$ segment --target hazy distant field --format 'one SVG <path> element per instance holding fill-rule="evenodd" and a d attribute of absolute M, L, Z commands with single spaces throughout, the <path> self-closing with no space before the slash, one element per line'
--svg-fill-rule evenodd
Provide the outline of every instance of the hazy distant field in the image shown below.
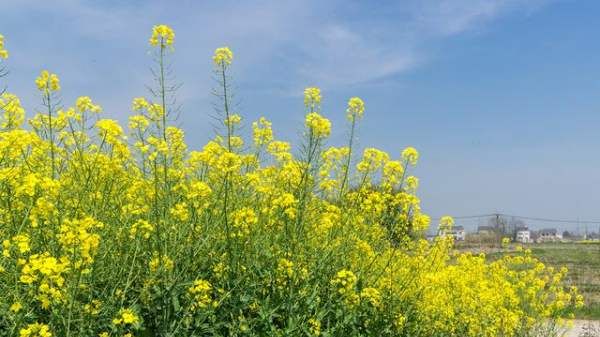
<path fill-rule="evenodd" d="M 585 297 L 586 306 L 576 312 L 577 318 L 600 319 L 600 243 L 548 243 L 544 244 L 532 244 L 527 246 L 532 250 L 534 255 L 548 265 L 558 268 L 565 266 L 569 269 L 568 278 L 568 282 L 577 286 Z M 504 253 L 500 252 L 490 252 L 489 257 L 493 259 Z"/>

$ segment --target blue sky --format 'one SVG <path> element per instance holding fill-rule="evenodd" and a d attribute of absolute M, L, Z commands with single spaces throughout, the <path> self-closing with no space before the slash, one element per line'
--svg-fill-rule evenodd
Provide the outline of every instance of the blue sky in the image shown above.
<path fill-rule="evenodd" d="M 64 104 L 71 104 L 77 96 L 88 95 L 101 104 L 110 117 L 126 121 L 132 97 L 146 94 L 144 86 L 151 82 L 148 40 L 152 24 L 167 23 L 176 30 L 175 52 L 172 57 L 178 80 L 183 84 L 178 96 L 183 106 L 182 125 L 192 148 L 198 148 L 213 135 L 211 124 L 211 54 L 216 47 L 227 45 L 235 52 L 234 71 L 240 113 L 249 121 L 263 115 L 273 121 L 277 137 L 293 141 L 298 138 L 303 117 L 301 90 L 307 86 L 321 86 L 324 98 L 323 113 L 333 121 L 335 130 L 329 144 L 340 145 L 346 136 L 344 110 L 348 97 L 359 96 L 366 100 L 366 113 L 359 132 L 359 145 L 382 148 L 396 157 L 405 146 L 412 145 L 421 151 L 421 161 L 415 173 L 421 178 L 422 208 L 433 216 L 483 214 L 497 211 L 514 214 L 556 218 L 600 220 L 600 133 L 600 45 L 598 41 L 600 3 L 592 0 L 517 0 L 293 1 L 48 1 L 4 0 L 0 14 L 0 32 L 6 36 L 6 48 L 10 50 L 8 88 L 21 96 L 29 113 L 40 107 L 33 81 L 41 69 L 50 69 L 62 78 Z"/>

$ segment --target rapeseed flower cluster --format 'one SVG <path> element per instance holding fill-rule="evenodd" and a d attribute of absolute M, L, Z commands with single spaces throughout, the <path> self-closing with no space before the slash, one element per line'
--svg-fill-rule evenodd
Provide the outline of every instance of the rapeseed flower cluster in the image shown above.
<path fill-rule="evenodd" d="M 33 323 L 28 325 L 24 328 L 19 331 L 19 337 L 52 337 L 53 335 L 50 331 L 48 326 L 44 324 L 37 323 Z"/>
<path fill-rule="evenodd" d="M 229 48 L 218 48 L 214 53 L 219 119 L 217 134 L 202 148 L 188 148 L 183 131 L 176 124 L 164 78 L 159 78 L 151 96 L 133 98 L 128 126 L 104 116 L 101 106 L 89 96 L 81 96 L 70 106 L 57 108 L 61 90 L 59 76 L 44 70 L 31 86 L 42 91 L 42 110 L 27 116 L 17 95 L 5 93 L 0 98 L 0 336 L 38 337 L 69 336 L 327 336 L 499 337 L 531 336 L 567 316 L 572 308 L 583 301 L 576 288 L 564 287 L 565 271 L 546 267 L 525 250 L 490 263 L 482 255 L 454 254 L 452 238 L 443 237 L 429 243 L 423 237 L 432 220 L 422 212 L 418 195 L 419 180 L 412 172 L 420 157 L 416 149 L 408 147 L 395 156 L 376 148 L 356 149 L 353 140 L 366 106 L 358 96 L 349 99 L 346 112 L 351 128 L 349 142 L 343 146 L 328 146 L 332 123 L 321 109 L 321 90 L 313 86 L 304 91 L 305 122 L 301 147 L 277 138 L 270 121 L 263 117 L 250 124 L 252 135 L 243 134 L 243 115 L 232 110 L 230 76 L 233 54 Z M 160 68 L 169 54 L 161 50 L 173 45 L 175 33 L 168 25 L 154 26 L 149 44 L 162 47 L 156 56 Z M 452 217 L 442 217 L 439 226 L 449 229 L 454 224 Z"/>
<path fill-rule="evenodd" d="M 352 97 L 348 102 L 347 114 L 347 118 L 352 122 L 356 120 L 357 119 L 361 119 L 364 113 L 365 106 L 363 100 L 358 97 Z"/>
<path fill-rule="evenodd" d="M 0 95 L 0 111 L 2 111 L 0 127 L 4 129 L 12 129 L 20 126 L 23 124 L 25 117 L 25 111 L 21 104 L 20 99 L 16 95 L 6 92 L 5 92 Z"/>
<path fill-rule="evenodd" d="M 5 45 L 4 37 L 1 33 L 0 36 L 0 59 L 7 59 L 9 54 L 8 55 L 8 51 L 5 48 L 4 43 Z"/>
<path fill-rule="evenodd" d="M 319 88 L 315 87 L 309 87 L 304 90 L 304 103 L 305 107 L 306 107 L 312 111 L 316 109 L 321 103 L 321 92 Z"/>
<path fill-rule="evenodd" d="M 325 138 L 329 136 L 331 131 L 331 122 L 327 119 L 315 112 L 311 112 L 306 116 L 306 120 L 305 122 L 307 127 L 310 131 L 317 138 Z"/>
<path fill-rule="evenodd" d="M 192 286 L 188 290 L 188 292 L 193 299 L 191 307 L 192 310 L 202 309 L 206 308 L 210 305 L 216 305 L 217 303 L 212 301 L 212 285 L 208 281 L 200 279 L 194 281 Z"/>
<path fill-rule="evenodd" d="M 46 92 L 51 91 L 60 91 L 60 83 L 59 79 L 57 75 L 49 72 L 47 70 L 43 70 L 38 77 L 35 82 L 37 86 L 38 90 Z"/>
<path fill-rule="evenodd" d="M 155 25 L 152 30 L 152 34 L 149 42 L 151 46 L 160 46 L 162 47 L 167 46 L 171 46 L 174 42 L 175 34 L 172 28 L 166 25 L 163 24 L 159 25 Z"/>
<path fill-rule="evenodd" d="M 233 54 L 231 50 L 227 47 L 220 47 L 215 50 L 213 57 L 213 62 L 218 66 L 226 66 L 231 65 L 233 58 Z"/>

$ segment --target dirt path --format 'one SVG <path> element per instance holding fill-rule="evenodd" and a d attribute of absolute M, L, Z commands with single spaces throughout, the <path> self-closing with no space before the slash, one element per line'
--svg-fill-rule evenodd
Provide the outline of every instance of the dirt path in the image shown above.
<path fill-rule="evenodd" d="M 572 328 L 568 330 L 564 337 L 600 337 L 600 321 L 575 320 Z M 596 333 L 594 334 L 584 335 L 585 330 L 586 332 L 586 327 L 590 327 L 590 326 L 595 328 Z"/>

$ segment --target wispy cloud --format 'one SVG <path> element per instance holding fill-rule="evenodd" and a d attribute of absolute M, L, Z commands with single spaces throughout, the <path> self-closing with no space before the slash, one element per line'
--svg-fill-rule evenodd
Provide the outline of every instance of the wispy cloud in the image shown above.
<path fill-rule="evenodd" d="M 446 36 L 458 34 L 482 25 L 512 11 L 527 12 L 533 11 L 551 2 L 551 0 L 454 0 L 450 1 L 444 0 L 440 1 L 436 0 L 426 0 L 417 2 L 412 7 L 413 14 L 417 29 L 423 33 L 429 34 L 435 36 Z"/>
<path fill-rule="evenodd" d="M 184 86 L 181 94 L 184 101 L 208 92 L 208 81 L 197 81 L 198 76 L 205 76 L 210 70 L 210 54 L 215 47 L 226 44 L 232 47 L 241 61 L 236 66 L 237 72 L 249 82 L 258 82 L 260 90 L 295 91 L 308 84 L 331 88 L 349 85 L 358 85 L 405 72 L 427 61 L 431 56 L 427 46 L 439 39 L 473 30 L 507 13 L 533 10 L 550 0 L 417 0 L 390 2 L 384 4 L 340 1 L 298 1 L 210 2 L 182 1 L 177 3 L 162 1 L 104 2 L 65 0 L 42 2 L 30 0 L 4 0 L 1 15 L 16 60 L 12 65 L 19 78 L 13 78 L 17 88 L 24 89 L 28 84 L 19 81 L 31 81 L 42 66 L 60 70 L 65 79 L 83 89 L 93 90 L 101 86 L 112 88 L 104 98 L 119 108 L 149 80 L 148 75 L 139 75 L 149 62 L 143 53 L 150 28 L 154 23 L 165 22 L 174 25 L 177 33 L 177 69 Z"/>
<path fill-rule="evenodd" d="M 425 46 L 433 41 L 479 28 L 503 15 L 515 11 L 528 13 L 550 2 L 545 0 L 421 0 L 419 1 L 399 1 L 394 4 L 379 8 L 371 8 L 365 11 L 367 17 L 350 17 L 314 27 L 315 31 L 311 40 L 304 41 L 305 51 L 312 56 L 300 69 L 300 74 L 308 79 L 312 79 L 330 86 L 368 82 L 409 70 L 421 64 L 430 57 Z"/>

